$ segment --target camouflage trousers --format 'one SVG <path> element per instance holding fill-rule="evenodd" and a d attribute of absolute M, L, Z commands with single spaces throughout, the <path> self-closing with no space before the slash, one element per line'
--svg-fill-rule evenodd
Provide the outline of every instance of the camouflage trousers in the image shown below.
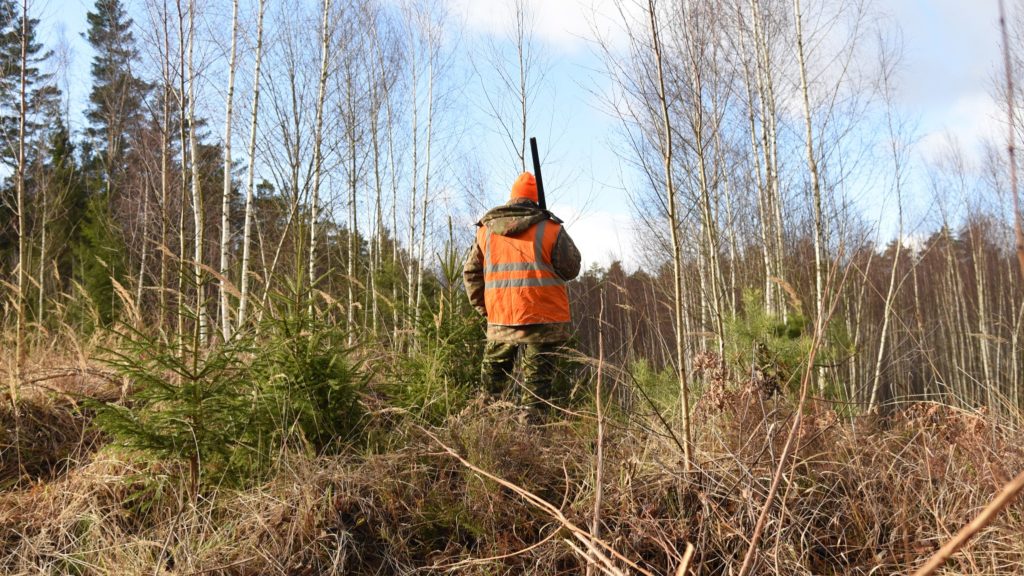
<path fill-rule="evenodd" d="M 569 394 L 556 384 L 556 376 L 558 368 L 558 359 L 563 343 L 518 343 L 488 340 L 485 346 L 482 365 L 481 381 L 486 391 L 496 395 L 507 394 L 512 388 L 512 378 L 517 358 L 521 358 L 523 384 L 539 397 L 557 404 L 563 403 Z M 528 402 L 536 401 L 527 391 L 523 395 Z"/>

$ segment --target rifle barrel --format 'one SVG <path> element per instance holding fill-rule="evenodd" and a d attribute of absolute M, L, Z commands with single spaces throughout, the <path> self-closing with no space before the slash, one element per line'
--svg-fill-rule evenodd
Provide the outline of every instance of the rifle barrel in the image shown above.
<path fill-rule="evenodd" d="M 546 210 L 546 200 L 545 196 L 539 156 L 537 142 L 535 137 L 530 137 L 530 143 L 533 163 L 534 173 L 538 191 L 538 204 L 542 210 Z"/>

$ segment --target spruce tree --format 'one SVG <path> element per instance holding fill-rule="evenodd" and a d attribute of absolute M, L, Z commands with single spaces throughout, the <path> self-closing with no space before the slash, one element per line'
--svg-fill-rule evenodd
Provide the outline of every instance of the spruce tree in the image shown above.
<path fill-rule="evenodd" d="M 22 21 L 12 0 L 0 0 L 0 134 L 0 163 L 13 168 L 17 160 L 17 139 L 20 109 L 20 72 Z M 38 19 L 29 18 L 26 28 L 28 32 L 25 75 L 27 92 L 26 135 L 31 147 L 26 160 L 29 164 L 40 158 L 38 150 L 47 144 L 54 115 L 60 111 L 60 92 L 54 83 L 52 74 L 41 72 L 40 67 L 52 56 L 52 51 L 43 49 L 43 45 L 37 40 Z"/>
<path fill-rule="evenodd" d="M 90 124 L 86 130 L 86 136 L 91 140 L 92 148 L 100 157 L 109 191 L 124 168 L 124 161 L 131 149 L 131 132 L 143 125 L 143 103 L 150 88 L 148 84 L 134 75 L 132 65 L 139 57 L 131 27 L 133 22 L 128 16 L 120 0 L 97 0 L 93 10 L 86 15 L 89 26 L 86 37 L 95 52 L 91 67 L 93 83 L 86 115 Z"/>
<path fill-rule="evenodd" d="M 66 123 L 61 116 L 56 116 L 55 124 L 51 132 L 48 153 L 44 166 L 46 193 L 51 199 L 53 218 L 45 224 L 50 228 L 52 250 L 48 258 L 56 263 L 58 276 L 64 283 L 62 289 L 71 288 L 68 284 L 73 274 L 73 255 L 71 247 L 81 243 L 82 226 L 89 198 L 76 157 L 76 147 Z"/>
<path fill-rule="evenodd" d="M 150 87 L 133 73 L 132 66 L 138 57 L 131 21 L 120 0 L 97 0 L 93 10 L 87 14 L 88 28 L 85 37 L 95 52 L 91 66 L 93 84 L 86 113 L 88 124 L 82 149 L 83 180 L 88 190 L 86 208 L 73 251 L 77 268 L 76 276 L 95 306 L 99 322 L 107 325 L 114 319 L 116 307 L 112 278 L 123 282 L 126 273 L 125 248 L 121 228 L 113 216 L 118 196 L 124 193 L 132 147 L 132 134 L 141 134 L 144 129 L 143 106 Z"/>
<path fill-rule="evenodd" d="M 7 175 L 0 184 L 0 259 L 3 263 L 2 269 L 15 269 L 17 247 L 15 179 L 11 173 L 16 171 L 18 159 L 19 125 L 21 110 L 22 23 L 19 7 L 13 0 L 0 0 L 0 163 Z M 26 224 L 30 227 L 31 218 L 40 195 L 44 192 L 32 177 L 46 161 L 54 129 L 53 118 L 59 116 L 61 95 L 51 74 L 42 72 L 41 68 L 52 55 L 37 39 L 38 19 L 29 18 L 26 23 L 27 36 L 25 60 L 26 105 L 25 118 L 25 172 L 26 180 L 25 196 Z M 28 229 L 21 233 L 30 234 Z"/>

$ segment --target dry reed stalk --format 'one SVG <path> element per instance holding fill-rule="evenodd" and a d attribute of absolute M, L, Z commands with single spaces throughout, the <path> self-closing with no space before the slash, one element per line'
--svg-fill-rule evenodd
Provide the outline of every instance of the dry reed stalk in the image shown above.
<path fill-rule="evenodd" d="M 598 362 L 597 367 L 595 396 L 597 423 L 597 430 L 595 464 L 595 493 L 591 526 L 591 533 L 594 538 L 600 537 L 600 510 L 603 498 L 603 463 L 604 425 L 602 391 L 603 369 L 604 359 L 603 336 L 604 312 L 605 301 L 603 288 L 602 287 L 598 320 Z M 594 564 L 588 564 L 587 571 L 587 576 L 592 576 L 594 572 Z"/>
<path fill-rule="evenodd" d="M 653 574 L 629 559 L 606 542 L 594 536 L 571 521 L 557 508 L 542 498 L 522 487 L 488 472 L 471 463 L 429 431 L 421 427 L 421 431 L 429 437 L 446 452 L 472 471 L 512 491 L 537 508 L 547 513 L 573 535 L 591 554 L 585 554 L 567 539 L 573 549 L 582 554 L 584 558 L 594 558 L 600 562 L 600 566 L 606 574 L 624 575 L 623 571 L 616 567 L 609 555 L 622 562 L 634 570 L 646 576 L 653 576 Z"/>
<path fill-rule="evenodd" d="M 696 548 L 691 543 L 687 542 L 685 551 L 682 559 L 675 573 L 675 576 L 684 576 L 689 566 Z"/>
<path fill-rule="evenodd" d="M 775 469 L 769 492 L 762 507 L 748 548 L 739 572 L 739 576 L 747 576 L 752 568 L 758 544 L 766 523 L 768 514 L 780 485 L 784 470 L 802 422 L 802 413 L 805 406 L 810 385 L 810 381 L 815 372 L 814 363 L 825 333 L 825 327 L 832 315 L 839 300 L 838 290 L 826 308 L 824 295 L 817 313 L 817 320 L 804 374 L 801 381 L 800 394 L 793 421 Z M 837 266 L 833 268 L 827 279 L 822 294 L 829 295 L 834 283 Z"/>
<path fill-rule="evenodd" d="M 1014 479 L 1004 486 L 1000 492 L 982 511 L 975 519 L 963 528 L 949 541 L 944 545 L 920 568 L 912 576 L 929 576 L 945 563 L 948 559 L 978 532 L 992 522 L 1002 509 L 1014 499 L 1024 487 L 1024 472 L 1020 472 Z"/>

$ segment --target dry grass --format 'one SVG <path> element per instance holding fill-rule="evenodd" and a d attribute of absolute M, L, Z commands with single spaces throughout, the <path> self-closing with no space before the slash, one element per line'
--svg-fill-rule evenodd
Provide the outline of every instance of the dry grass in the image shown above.
<path fill-rule="evenodd" d="M 595 422 L 586 413 L 538 424 L 515 405 L 477 403 L 428 431 L 400 412 L 382 405 L 373 420 L 375 448 L 322 459 L 294 452 L 283 455 L 269 482 L 243 490 L 209 488 L 198 502 L 189 502 L 181 469 L 137 461 L 98 444 L 96 435 L 87 431 L 88 415 L 76 407 L 72 387 L 110 395 L 117 387 L 94 376 L 79 374 L 26 396 L 22 411 L 23 464 L 33 467 L 17 486 L 0 491 L 0 572 L 7 574 L 442 574 L 576 574 L 587 560 L 565 543 L 570 534 L 552 515 L 501 484 L 469 469 L 439 446 L 440 441 L 478 468 L 542 498 L 577 526 L 588 526 L 593 515 Z M 912 570 L 977 513 L 1024 464 L 1023 436 L 986 416 L 933 405 L 916 405 L 887 418 L 844 420 L 821 403 L 806 412 L 795 453 L 769 515 L 753 574 L 893 574 Z M 696 406 L 696 467 L 684 474 L 679 446 L 650 415 L 612 413 L 606 430 L 600 535 L 617 552 L 654 574 L 673 574 L 690 542 L 696 547 L 690 574 L 724 574 L 738 569 L 762 506 L 793 414 L 791 403 L 755 384 L 719 380 Z M 946 566 L 945 574 L 1010 574 L 1024 569 L 1024 505 L 1014 503 Z M 0 409 L 6 430 L 11 422 L 9 407 Z M 4 452 L 3 470 L 10 470 L 9 450 Z"/>

